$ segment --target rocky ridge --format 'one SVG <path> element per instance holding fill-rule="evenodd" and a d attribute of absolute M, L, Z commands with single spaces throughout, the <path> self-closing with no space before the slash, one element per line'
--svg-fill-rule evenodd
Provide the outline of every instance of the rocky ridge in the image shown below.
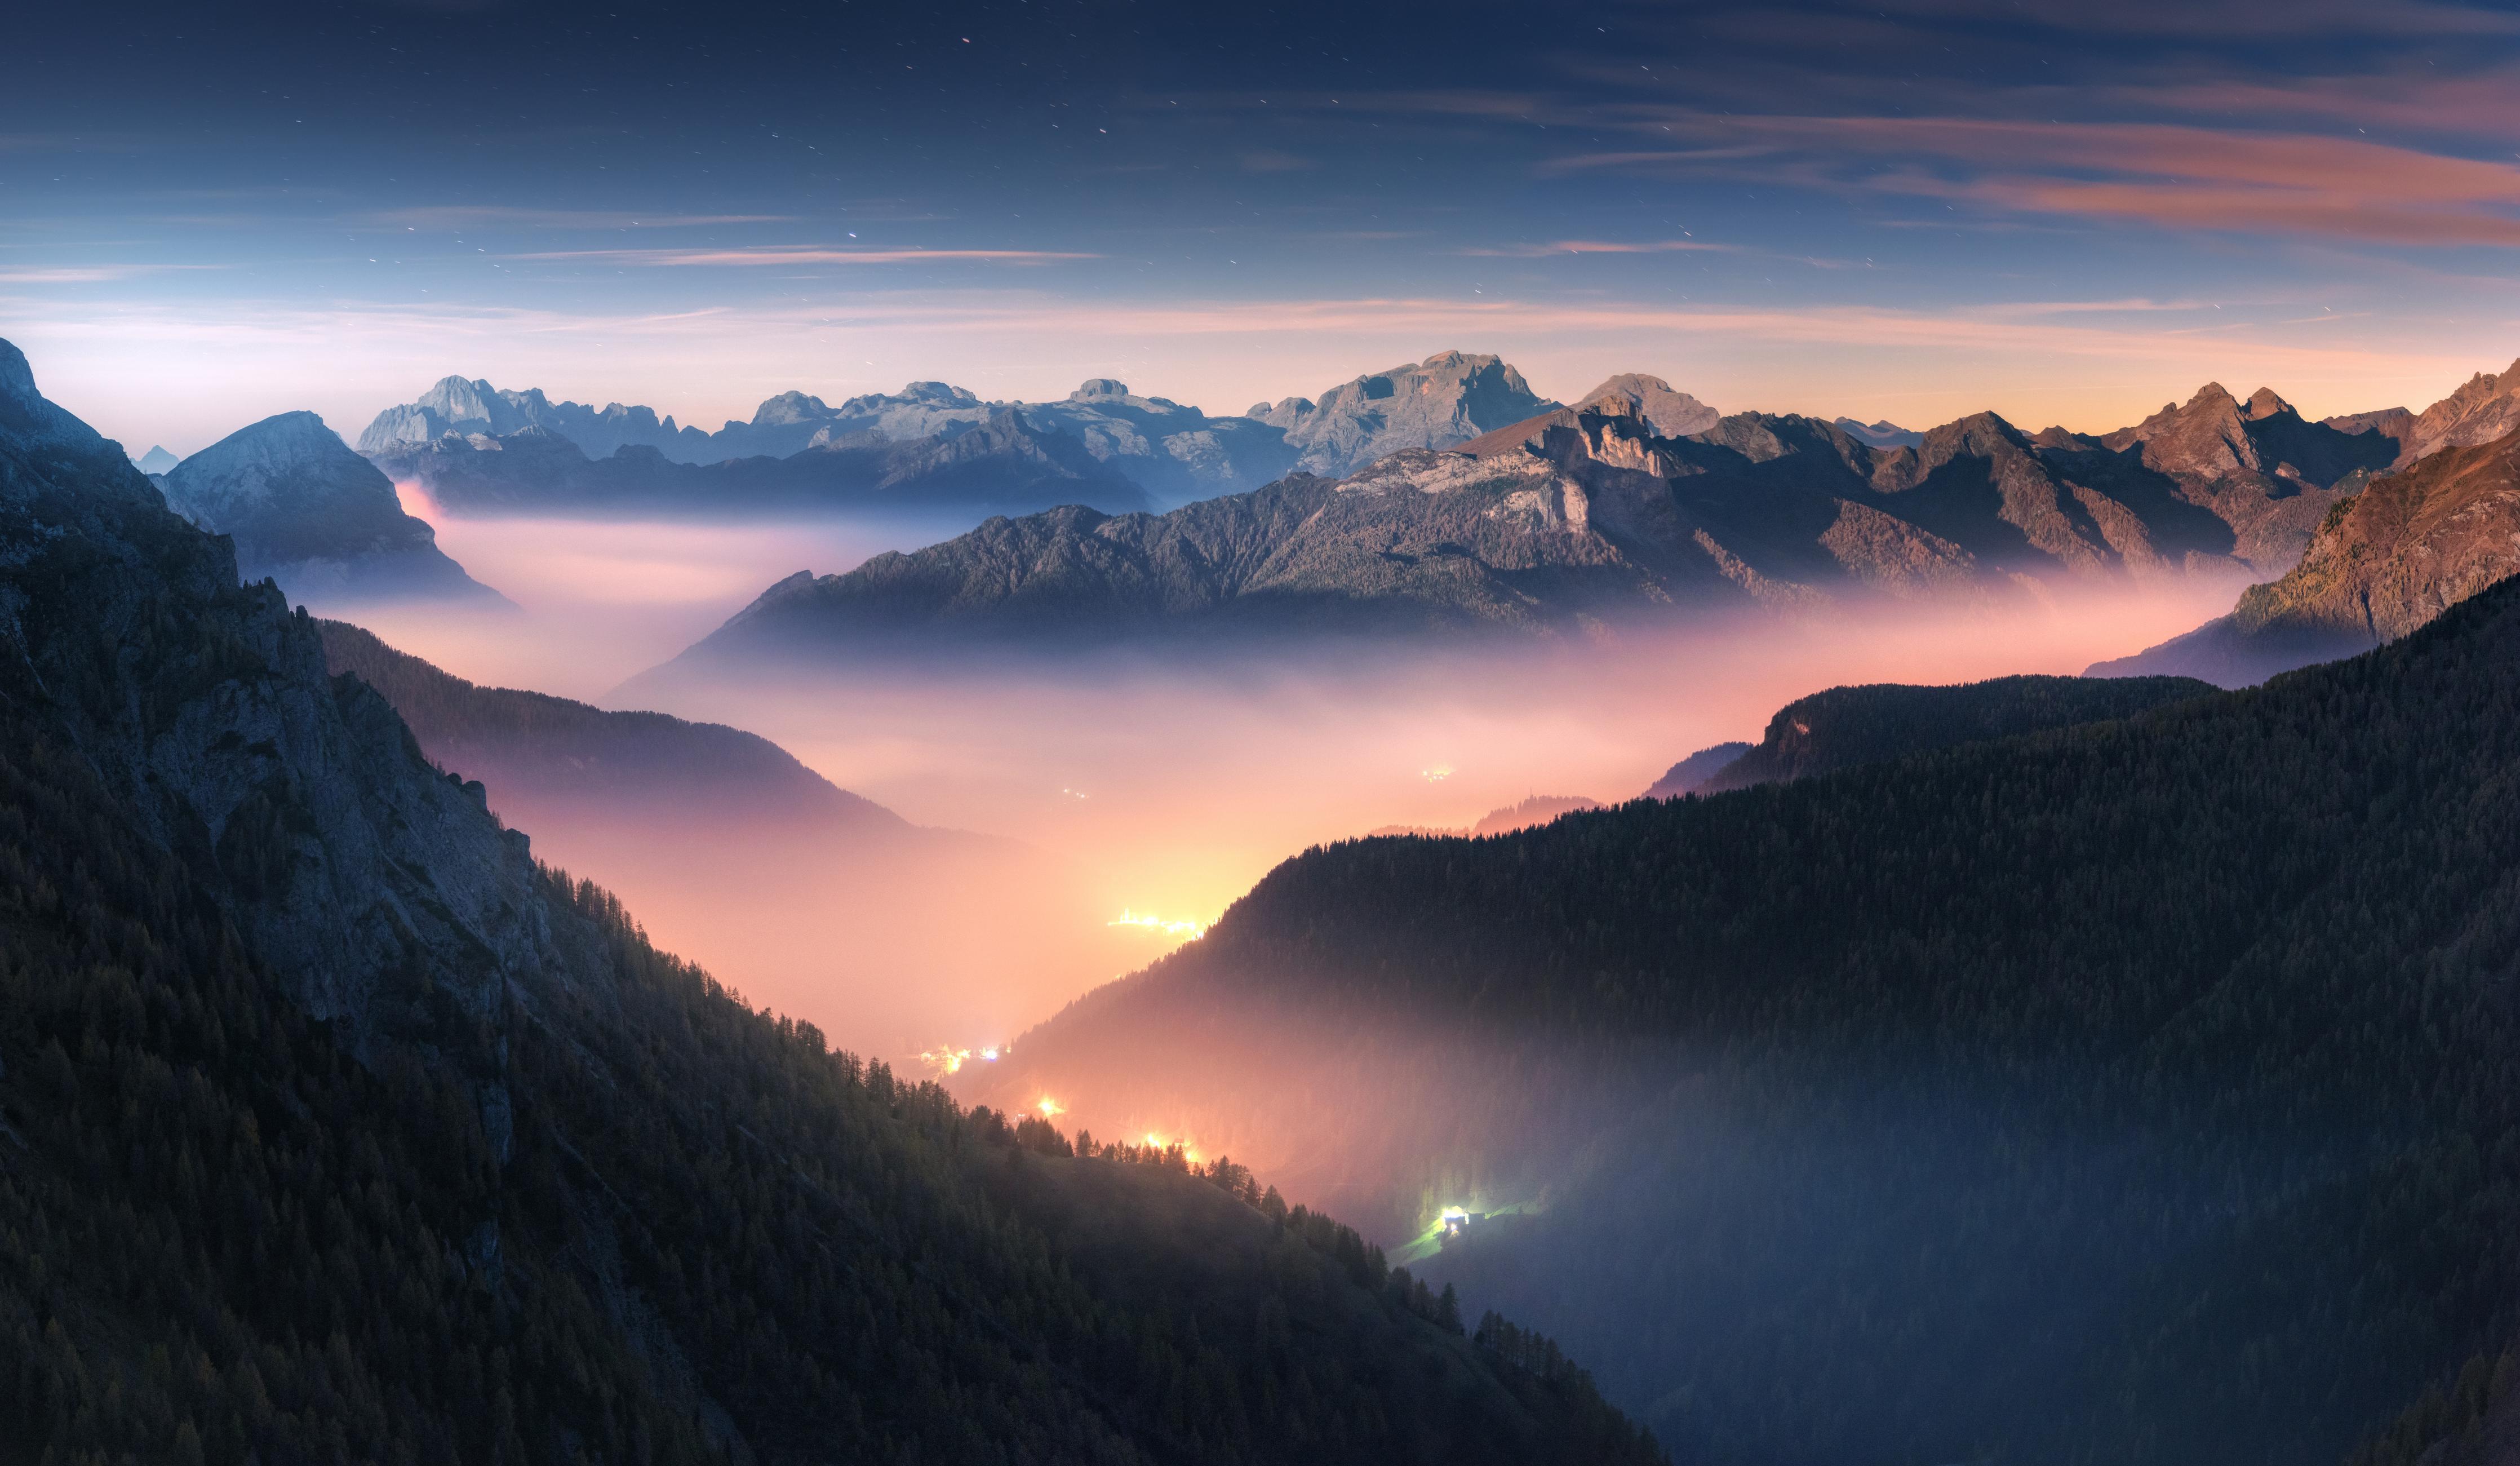
<path fill-rule="evenodd" d="M 2438 450 L 2333 507 L 2300 563 L 2277 580 L 2249 587 L 2229 616 L 2132 657 L 2096 664 L 2087 675 L 2109 677 L 2160 672 L 2201 677 L 2226 686 L 2245 686 L 2293 667 L 2339 659 L 2403 636 L 2487 586 L 2520 570 L 2520 427 L 2498 440 Z"/>
<path fill-rule="evenodd" d="M 412 598 L 449 598 L 497 603 L 503 598 L 472 578 L 436 546 L 432 527 L 403 511 L 390 481 L 368 460 L 353 452 L 311 412 L 284 413 L 244 429 L 184 460 L 160 480 L 167 504 L 197 527 L 234 539 L 240 573 L 248 579 L 274 578 L 292 600 L 338 603 Z"/>

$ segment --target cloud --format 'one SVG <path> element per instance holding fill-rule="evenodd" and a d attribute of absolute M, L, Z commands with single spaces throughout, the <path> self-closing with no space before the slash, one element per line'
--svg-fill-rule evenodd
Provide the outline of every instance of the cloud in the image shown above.
<path fill-rule="evenodd" d="M 791 221 L 794 216 L 776 214 L 682 214 L 667 210 L 641 211 L 559 209 L 494 206 L 432 206 L 369 211 L 352 217 L 351 223 L 370 227 L 449 230 L 480 227 L 622 229 L 697 227 Z"/>
<path fill-rule="evenodd" d="M 2279 38 L 2294 40 L 2310 36 L 2385 36 L 2391 38 L 2520 34 L 2520 17 L 2499 9 L 2428 0 L 2394 0 L 2382 6 L 2363 0 L 2287 0 L 2286 4 L 2192 3 L 2178 0 L 2093 5 L 2085 0 L 1910 0 L 1885 6 L 1881 0 L 1866 0 L 1865 10 L 1893 13 L 1897 19 L 1947 23 L 1961 26 L 2028 24 L 2072 33 L 2210 39 Z"/>
<path fill-rule="evenodd" d="M 0 284 L 77 284 L 114 282 L 166 271 L 216 269 L 222 266 L 203 264 L 141 264 L 137 265 L 113 265 L 0 268 Z"/>
<path fill-rule="evenodd" d="M 1623 242 L 1569 240 L 1531 245 L 1464 249 L 1457 252 L 1464 255 L 1520 258 L 1538 258 L 1565 254 L 1643 254 L 1681 252 L 1746 252 L 1741 246 L 1686 239 L 1666 239 L 1654 241 Z"/>
<path fill-rule="evenodd" d="M 1101 255 L 1087 252 L 1004 250 L 843 249 L 816 246 L 774 246 L 739 249 L 632 249 L 545 252 L 509 254 L 501 257 L 524 260 L 589 260 L 650 267 L 851 265 L 966 261 L 1021 264 L 1034 264 L 1097 258 Z"/>
<path fill-rule="evenodd" d="M 1643 115 L 1659 126 L 1738 140 L 1731 156 L 1761 152 L 1768 173 L 1784 181 L 1972 202 L 2000 209 L 2152 223 L 2166 227 L 2315 235 L 2374 243 L 2446 246 L 2520 244 L 2520 168 L 2504 163 L 2356 138 L 2294 132 L 2239 131 L 2159 122 L 2066 122 L 1986 118 L 1714 115 L 1670 108 Z M 1678 150 L 1574 154 L 1552 160 L 1555 169 L 1695 170 L 1727 151 Z"/>

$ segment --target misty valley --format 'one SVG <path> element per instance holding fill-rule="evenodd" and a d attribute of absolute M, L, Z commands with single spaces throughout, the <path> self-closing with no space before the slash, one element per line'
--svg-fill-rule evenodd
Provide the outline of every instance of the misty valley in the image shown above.
<path fill-rule="evenodd" d="M 152 473 L 43 396 L 14 346 L 0 360 L 9 614 L 0 1310 L 12 1409 L 59 1419 L 39 1459 L 659 1459 L 2485 1463 L 2510 1437 L 2520 1203 L 2511 965 L 2519 946 L 2518 370 L 2374 427 L 2208 388 L 2122 434 L 2023 433 L 1989 413 L 1924 431 L 1717 410 L 1639 374 L 1561 406 L 1497 358 L 1452 352 L 1228 420 L 1093 382 L 1063 404 L 992 403 L 933 382 L 835 408 L 790 392 L 717 435 L 451 377 L 348 443 L 310 412 L 282 413 Z"/>

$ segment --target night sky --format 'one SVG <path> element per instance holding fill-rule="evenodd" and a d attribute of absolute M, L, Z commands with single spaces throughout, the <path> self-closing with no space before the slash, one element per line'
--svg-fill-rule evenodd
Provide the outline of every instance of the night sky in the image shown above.
<path fill-rule="evenodd" d="M 2211 379 L 2278 389 L 2313 413 L 2427 402 L 2520 351 L 2520 18 L 2508 5 L 1946 3 L 1749 6 L 861 4 L 803 7 L 304 4 L 48 7 L 12 16 L 0 90 L 0 332 L 27 349 L 49 393 L 130 445 L 190 450 L 269 412 L 311 406 L 345 432 L 451 371 L 588 401 L 644 401 L 708 428 L 791 386 L 835 398 L 933 376 L 997 396 L 1056 396 L 1094 374 L 1226 413 L 1447 347 L 1504 352 L 1546 393 L 1572 395 L 1614 370 L 1652 371 L 1717 404 L 1933 423 L 1990 406 L 2030 427 L 2114 428 Z"/>

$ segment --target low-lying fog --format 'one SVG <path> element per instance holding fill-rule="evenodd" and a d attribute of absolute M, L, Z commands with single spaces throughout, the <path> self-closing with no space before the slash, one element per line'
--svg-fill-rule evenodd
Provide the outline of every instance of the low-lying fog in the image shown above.
<path fill-rule="evenodd" d="M 2043 610 L 1742 618 L 1599 644 L 1367 657 L 1351 643 L 1314 661 L 1165 669 L 1099 664 L 872 670 L 674 686 L 659 710 L 760 732 L 832 780 L 919 823 L 1011 837 L 1060 858 L 1106 906 L 1021 942 L 977 943 L 986 956 L 920 979 L 925 1008 L 876 971 L 803 971 L 792 955 L 846 939 L 819 927 L 815 905 L 790 901 L 748 914 L 742 943 L 701 922 L 649 920 L 652 933 L 759 1000 L 821 1024 L 839 1042 L 901 1063 L 926 1043 L 998 1044 L 1088 986 L 1171 948 L 1181 939 L 1158 928 L 1106 926 L 1124 916 L 1208 923 L 1274 863 L 1305 847 L 1391 824 L 1457 827 L 1534 794 L 1630 800 L 1687 753 L 1727 739 L 1755 739 L 1777 707 L 1815 689 L 1860 681 L 1954 682 L 2016 672 L 2065 672 L 2158 642 L 2229 609 L 2237 581 L 2191 579 L 2104 592 L 2058 593 Z M 858 523 L 709 525 L 448 518 L 412 494 L 448 553 L 522 608 L 518 613 L 453 613 L 437 607 L 323 607 L 463 677 L 620 706 L 608 692 L 707 633 L 775 579 L 800 568 L 826 573 L 957 528 Z M 612 864 L 580 842 L 571 864 L 639 904 L 625 872 L 657 865 L 654 850 Z M 984 882 L 949 900 L 922 902 L 923 918 L 1029 902 Z M 920 1012 L 941 1025 L 998 1012 L 990 1031 L 920 1031 Z M 741 869 L 709 873 L 719 890 L 743 882 Z M 864 1021 L 874 991 L 885 1022 Z"/>

